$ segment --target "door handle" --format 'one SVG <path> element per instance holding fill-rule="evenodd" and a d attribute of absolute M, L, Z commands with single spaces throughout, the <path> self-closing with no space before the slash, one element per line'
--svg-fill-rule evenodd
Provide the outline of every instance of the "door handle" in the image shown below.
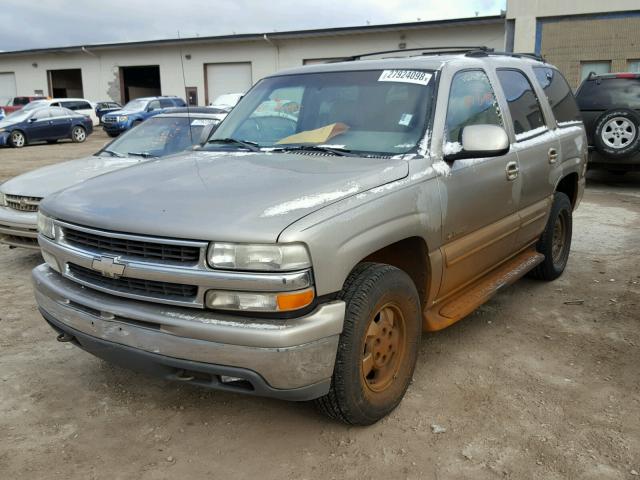
<path fill-rule="evenodd" d="M 550 148 L 548 152 L 548 159 L 550 164 L 555 164 L 557 161 L 558 157 L 558 153 L 556 149 L 554 148 Z"/>
<path fill-rule="evenodd" d="M 519 168 L 517 162 L 514 161 L 510 162 L 506 165 L 506 177 L 508 181 L 512 181 L 515 180 L 518 176 L 519 172 Z"/>

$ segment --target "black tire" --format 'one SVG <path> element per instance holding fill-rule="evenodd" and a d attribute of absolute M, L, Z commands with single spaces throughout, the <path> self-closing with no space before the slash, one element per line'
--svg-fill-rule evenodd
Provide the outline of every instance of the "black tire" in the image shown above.
<path fill-rule="evenodd" d="M 57 139 L 52 139 L 54 140 L 47 140 L 46 143 L 49 144 L 55 144 L 57 143 Z"/>
<path fill-rule="evenodd" d="M 628 157 L 637 153 L 640 149 L 640 115 L 633 110 L 625 108 L 615 108 L 605 112 L 596 120 L 595 125 L 593 140 L 596 149 L 601 155 L 611 158 L 621 158 Z M 612 142 L 619 142 L 619 146 L 614 146 Z"/>
<path fill-rule="evenodd" d="M 25 134 L 21 131 L 15 130 L 10 133 L 9 138 L 9 146 L 16 148 L 21 148 L 27 144 L 27 140 Z"/>
<path fill-rule="evenodd" d="M 118 134 L 120 133 L 111 132 L 107 132 L 107 135 L 110 137 L 114 138 L 120 135 Z"/>
<path fill-rule="evenodd" d="M 373 263 L 361 263 L 351 272 L 339 296 L 346 304 L 344 327 L 340 338 L 330 390 L 327 395 L 314 401 L 319 410 L 329 417 L 353 425 L 370 425 L 388 415 L 401 401 L 411 381 L 416 364 L 422 327 L 419 298 L 414 283 L 406 273 L 392 266 Z M 383 340 L 381 347 L 384 354 L 388 345 L 389 359 L 379 370 L 376 362 L 385 360 L 376 349 L 381 340 L 370 335 L 374 322 Z M 393 308 L 393 329 L 385 331 L 381 326 L 384 322 L 380 312 Z M 364 360 L 369 355 L 373 367 L 366 378 L 363 370 Z M 398 348 L 392 351 L 391 330 L 396 333 Z M 381 371 L 386 378 L 378 384 L 375 376 Z M 372 342 L 374 351 L 368 351 Z"/>
<path fill-rule="evenodd" d="M 78 126 L 74 126 L 71 133 L 71 138 L 74 143 L 83 143 L 86 139 L 87 135 L 86 130 L 84 127 Z"/>
<path fill-rule="evenodd" d="M 549 217 L 545 229 L 536 246 L 537 251 L 545 255 L 544 261 L 535 268 L 530 274 L 535 278 L 547 281 L 551 281 L 561 276 L 566 266 L 570 252 L 572 232 L 572 205 L 567 195 L 560 192 L 555 192 L 554 198 Z M 554 245 L 558 228 L 562 229 L 562 246 L 559 251 L 557 246 L 554 250 Z"/>

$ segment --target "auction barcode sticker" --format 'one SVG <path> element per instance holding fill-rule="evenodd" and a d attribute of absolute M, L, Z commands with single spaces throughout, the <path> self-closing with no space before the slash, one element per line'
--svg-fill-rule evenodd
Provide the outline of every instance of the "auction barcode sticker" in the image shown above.
<path fill-rule="evenodd" d="M 424 85 L 428 84 L 433 74 L 427 72 L 414 70 L 384 70 L 377 81 L 412 83 Z"/>

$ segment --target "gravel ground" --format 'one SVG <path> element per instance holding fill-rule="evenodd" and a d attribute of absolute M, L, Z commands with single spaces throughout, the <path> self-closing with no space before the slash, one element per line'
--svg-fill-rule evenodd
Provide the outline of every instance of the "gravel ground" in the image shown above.
<path fill-rule="evenodd" d="M 347 427 L 324 419 L 309 405 L 219 393 L 145 377 L 110 365 L 68 345 L 58 343 L 36 310 L 28 272 L 41 261 L 37 253 L 0 247 L 0 478 L 22 479 L 304 478 L 515 479 L 633 479 L 640 470 L 640 174 L 617 177 L 590 173 L 588 191 L 575 217 L 573 250 L 566 273 L 552 284 L 525 279 L 500 294 L 465 320 L 442 332 L 423 335 L 419 361 L 412 385 L 400 407 L 384 421 L 367 428 Z M 33 146 L 18 150 L 0 149 L 0 180 L 41 165 L 92 153 L 108 140 L 100 131 L 82 145 Z"/>

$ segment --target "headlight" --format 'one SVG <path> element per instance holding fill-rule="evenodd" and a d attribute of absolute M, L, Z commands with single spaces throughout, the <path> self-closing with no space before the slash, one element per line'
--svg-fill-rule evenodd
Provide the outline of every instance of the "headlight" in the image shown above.
<path fill-rule="evenodd" d="M 117 116 L 117 122 L 126 122 L 128 118 L 127 116 Z"/>
<path fill-rule="evenodd" d="M 37 215 L 37 228 L 39 233 L 48 238 L 53 239 L 55 238 L 55 226 L 53 220 L 49 217 L 43 214 L 39 211 Z"/>
<path fill-rule="evenodd" d="M 208 251 L 208 262 L 211 268 L 252 271 L 289 271 L 309 268 L 311 263 L 307 248 L 302 244 L 297 243 L 291 244 L 237 244 L 216 242 L 210 245 Z"/>
<path fill-rule="evenodd" d="M 208 308 L 220 310 L 249 311 L 264 312 L 284 312 L 296 310 L 303 308 L 311 304 L 316 296 L 313 288 L 309 288 L 301 291 L 281 293 L 245 292 L 219 291 L 211 290 L 206 293 L 205 301 Z"/>

